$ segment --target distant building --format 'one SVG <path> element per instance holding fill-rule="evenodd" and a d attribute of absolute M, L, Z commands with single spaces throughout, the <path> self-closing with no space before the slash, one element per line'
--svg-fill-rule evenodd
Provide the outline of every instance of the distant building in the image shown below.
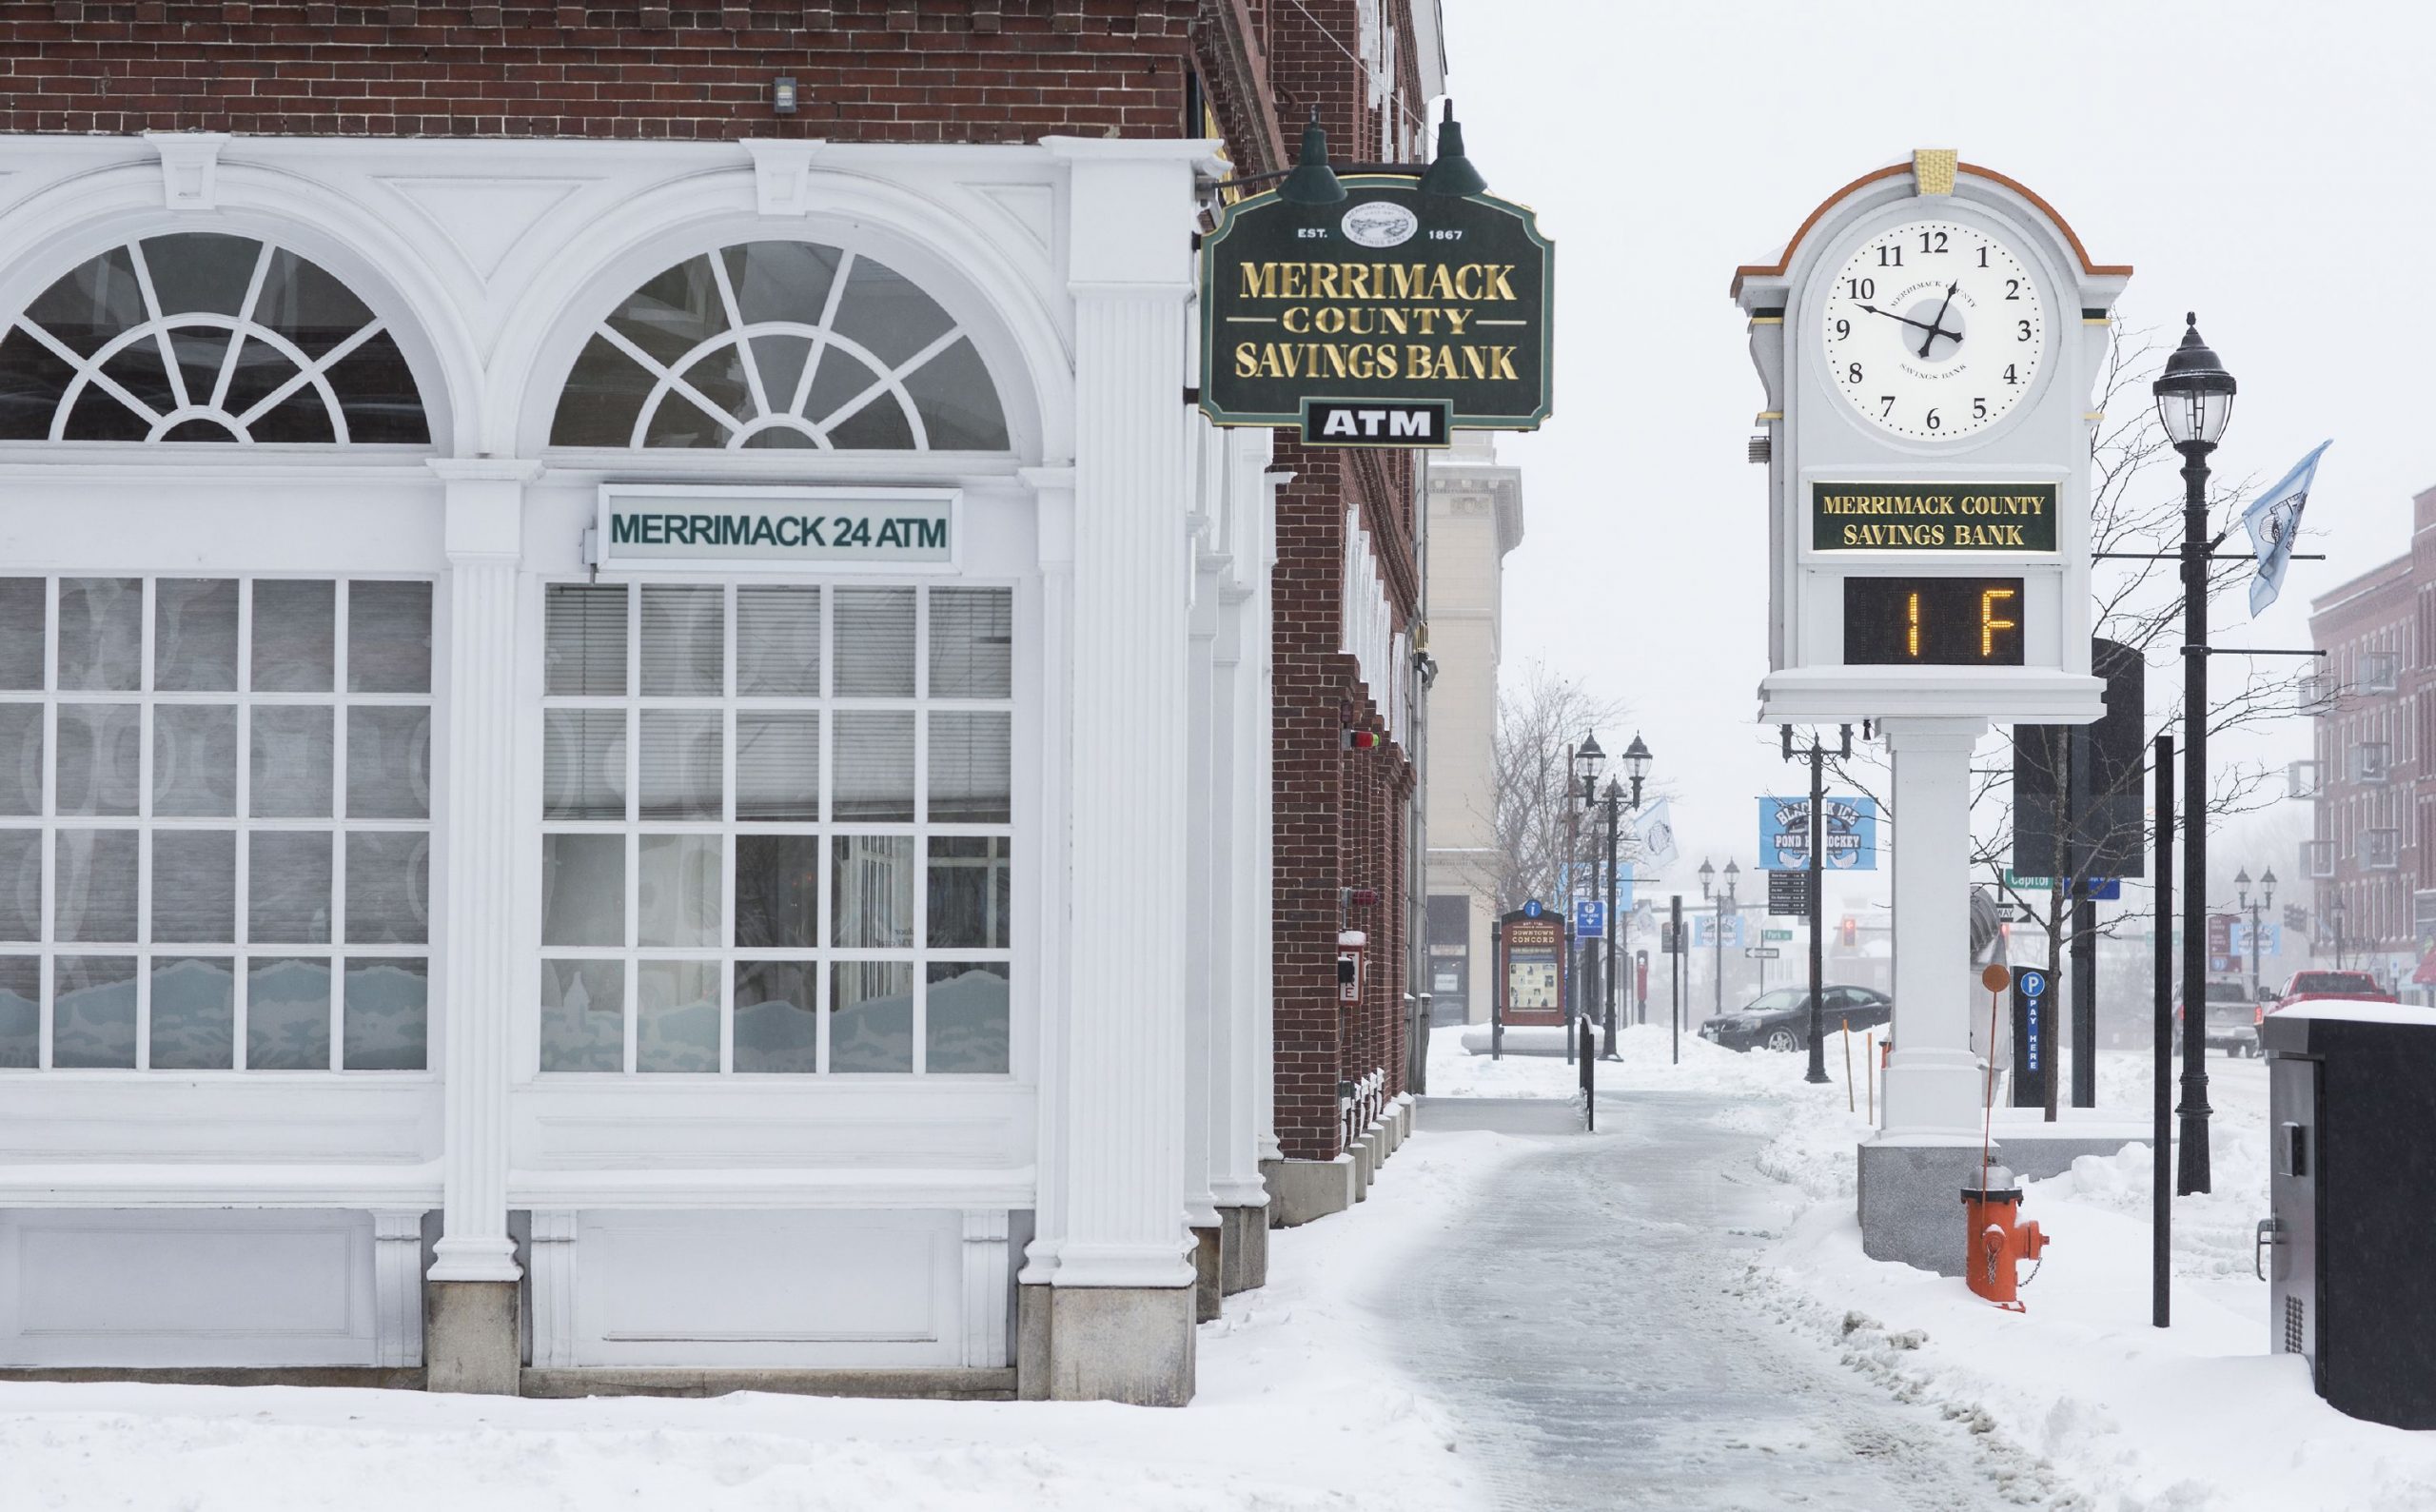
<path fill-rule="evenodd" d="M 2309 921 L 2314 952 L 2319 961 L 2365 967 L 2416 998 L 2428 998 L 2429 988 L 2412 986 L 2412 977 L 2436 941 L 2436 893 L 2420 890 L 2426 859 L 2436 853 L 2436 774 L 2424 756 L 2436 715 L 2436 615 L 2426 606 L 2436 590 L 2436 488 L 2414 499 L 2414 530 L 2410 550 L 2312 600 L 2312 644 L 2327 651 L 2308 704 L 2315 717 L 2315 767 L 2295 772 L 2296 782 L 2315 794 L 2315 838 L 2304 844 L 2298 877 L 2315 892 Z"/>
<path fill-rule="evenodd" d="M 1492 438 L 1477 433 L 1434 459 L 1429 471 L 1426 599 L 1430 655 L 1439 667 L 1430 700 L 1431 723 L 1427 795 L 1428 983 L 1434 1022 L 1485 1021 L 1489 1015 L 1490 925 L 1498 911 L 1499 858 L 1495 816 L 1493 739 L 1498 710 L 1498 667 L 1501 654 L 1503 559 L 1522 540 L 1523 519 L 1520 470 L 1498 464 Z"/>

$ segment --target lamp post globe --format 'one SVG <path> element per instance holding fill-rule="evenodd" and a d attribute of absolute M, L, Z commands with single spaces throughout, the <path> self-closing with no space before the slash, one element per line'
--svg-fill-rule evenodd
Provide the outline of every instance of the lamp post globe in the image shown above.
<path fill-rule="evenodd" d="M 2249 905 L 2249 890 L 2252 884 L 2252 880 L 2245 866 L 2237 871 L 2234 880 L 2237 891 L 2237 907 L 2247 909 Z"/>
<path fill-rule="evenodd" d="M 1652 754 L 1637 732 L 1623 755 L 1624 771 L 1632 785 L 1631 807 L 1638 809 L 1642 786 L 1652 762 Z"/>
<path fill-rule="evenodd" d="M 1583 741 L 1575 754 L 1576 776 L 1580 778 L 1581 800 L 1586 808 L 1595 798 L 1597 782 L 1606 764 L 1606 756 L 1594 733 L 1586 733 Z"/>
<path fill-rule="evenodd" d="M 2172 445 L 2188 457 L 2194 449 L 2202 454 L 2217 445 L 2228 422 L 2238 385 L 2197 331 L 2194 312 L 2188 314 L 2185 336 L 2151 386 L 2161 422 Z"/>
<path fill-rule="evenodd" d="M 2277 880 L 2273 869 L 2269 867 L 2264 871 L 2259 880 L 2264 893 L 2264 904 L 2271 908 Z"/>

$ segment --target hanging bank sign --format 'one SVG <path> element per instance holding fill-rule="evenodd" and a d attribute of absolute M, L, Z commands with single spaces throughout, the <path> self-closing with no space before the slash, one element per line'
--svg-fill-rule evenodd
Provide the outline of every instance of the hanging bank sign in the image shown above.
<path fill-rule="evenodd" d="M 1450 429 L 1535 429 L 1551 412 L 1552 244 L 1539 234 L 1530 210 L 1492 196 L 1424 194 L 1412 178 L 1393 175 L 1346 176 L 1346 201 L 1323 206 L 1287 203 L 1271 191 L 1233 204 L 1201 246 L 1202 410 L 1218 425 L 1301 425 L 1306 441 L 1324 444 L 1444 445 Z"/>
<path fill-rule="evenodd" d="M 777 570 L 805 567 L 894 570 L 953 568 L 957 560 L 955 490 L 735 487 L 606 483 L 599 488 L 598 516 L 586 560 L 604 568 L 699 571 L 706 568 Z"/>

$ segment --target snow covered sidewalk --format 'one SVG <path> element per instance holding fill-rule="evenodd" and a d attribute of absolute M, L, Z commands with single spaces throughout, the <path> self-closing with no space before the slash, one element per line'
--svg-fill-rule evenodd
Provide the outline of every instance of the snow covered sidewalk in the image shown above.
<path fill-rule="evenodd" d="M 1489 1134 L 1452 1134 L 1408 1142 L 1361 1206 L 1318 1225 L 1273 1234 L 1270 1286 L 1228 1301 L 1226 1317 L 1201 1330 L 1199 1397 L 1182 1411 L 1085 1404 L 948 1404 L 743 1395 L 709 1400 L 525 1401 L 374 1391 L 0 1383 L 0 1507 L 65 1511 L 282 1512 L 344 1506 L 350 1512 L 594 1512 L 602 1508 L 890 1512 L 1475 1512 L 1494 1496 L 1457 1449 L 1457 1424 L 1397 1367 L 1395 1330 L 1379 1310 L 1386 1282 L 1454 1226 L 1481 1186 L 1526 1143 Z"/>
<path fill-rule="evenodd" d="M 2318 1402 L 2299 1358 L 2269 1353 L 2267 1289 L 2250 1271 L 2250 1226 L 2268 1211 L 2265 1064 L 2211 1058 L 2213 1193 L 2175 1200 L 2173 1326 L 2150 1326 L 2150 1149 L 2139 1145 L 2112 1159 L 2083 1158 L 2069 1174 L 2027 1185 L 2024 1211 L 2054 1240 L 2014 1315 L 1985 1306 L 1957 1281 L 1864 1258 L 1853 1208 L 1854 1146 L 1867 1129 L 1840 1107 L 1789 1094 L 1752 1109 L 1780 1125 L 1758 1163 L 1811 1204 L 1752 1267 L 1749 1297 L 1789 1325 L 1831 1343 L 1848 1365 L 1896 1392 L 1996 1434 L 2040 1459 L 2096 1512 L 2390 1512 L 2436 1506 L 2436 1438 L 2357 1422 Z M 2101 1055 L 2100 1096 L 2108 1107 L 2146 1109 L 2149 1090 L 2147 1056 L 2127 1051 Z"/>

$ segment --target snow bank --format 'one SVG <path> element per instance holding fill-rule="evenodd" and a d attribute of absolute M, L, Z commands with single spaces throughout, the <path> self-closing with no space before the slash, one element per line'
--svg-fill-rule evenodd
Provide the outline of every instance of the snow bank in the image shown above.
<path fill-rule="evenodd" d="M 1228 1301 L 1225 1318 L 1201 1329 L 1198 1399 L 1182 1411 L 1085 1404 L 964 1404 L 839 1400 L 749 1394 L 708 1400 L 526 1401 L 360 1390 L 0 1383 L 0 1453 L 9 1512 L 175 1508 L 182 1512 L 278 1512 L 344 1506 L 351 1512 L 585 1512 L 614 1506 L 706 1512 L 1476 1512 L 1493 1498 L 1464 1454 L 1462 1426 L 1391 1364 L 1391 1331 L 1370 1306 L 1384 1281 L 1455 1223 L 1473 1191 L 1526 1142 L 1467 1132 L 1420 1137 L 1384 1169 L 1366 1203 L 1319 1225 L 1273 1233 L 1270 1286 Z"/>
<path fill-rule="evenodd" d="M 2173 1327 L 2150 1326 L 2150 1149 L 2138 1145 L 2112 1157 L 2083 1157 L 2063 1176 L 2028 1184 L 2024 1209 L 2054 1241 L 2023 1296 L 2030 1311 L 2012 1315 L 1977 1301 L 1960 1282 L 1863 1257 L 1849 1189 L 1854 1143 L 1864 1132 L 1840 1108 L 1790 1096 L 1764 1104 L 1783 1121 L 1760 1164 L 1816 1199 L 1752 1270 L 1744 1295 L 1764 1311 L 1832 1345 L 1850 1366 L 1994 1436 L 2007 1490 L 2019 1502 L 2053 1502 L 2064 1487 L 2092 1512 L 2388 1512 L 2436 1505 L 2436 1434 L 2410 1434 L 2344 1417 L 2316 1399 L 2299 1358 L 2269 1353 L 2267 1290 L 2250 1270 L 2250 1226 L 2268 1210 L 2265 1063 L 2210 1059 L 2212 1193 L 2175 1199 Z M 2100 1095 L 2113 1108 L 2148 1109 L 2148 1058 L 2129 1052 L 2101 1056 Z"/>

